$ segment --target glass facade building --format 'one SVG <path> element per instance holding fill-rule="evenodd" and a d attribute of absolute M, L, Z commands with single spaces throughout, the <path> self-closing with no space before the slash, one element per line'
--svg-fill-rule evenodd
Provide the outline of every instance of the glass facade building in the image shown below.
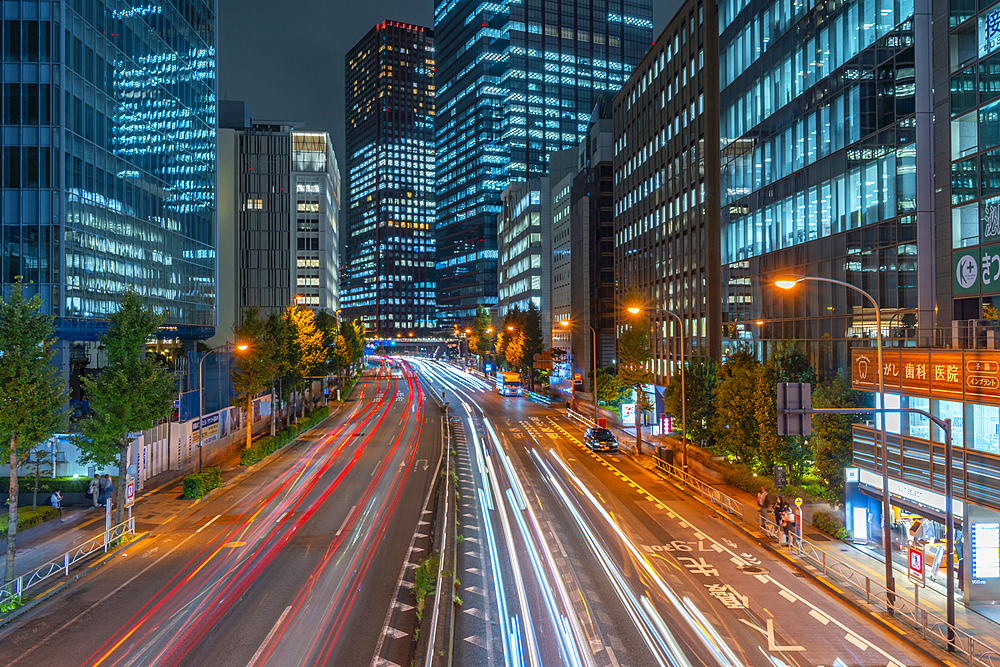
<path fill-rule="evenodd" d="M 770 341 L 796 339 L 805 342 L 822 376 L 845 367 L 848 339 L 875 337 L 875 313 L 858 293 L 834 285 L 809 283 L 789 292 L 773 288 L 772 279 L 783 272 L 844 280 L 871 293 L 882 308 L 884 321 L 896 316 L 894 332 L 931 332 L 935 326 L 934 225 L 931 178 L 931 31 L 927 0 L 857 0 L 820 4 L 780 0 L 723 0 L 718 9 L 721 154 L 721 252 L 725 351 L 740 341 L 754 344 L 763 356 Z M 917 248 L 921 248 L 921 276 L 918 272 Z"/>
<path fill-rule="evenodd" d="M 500 194 L 509 183 L 541 177 L 546 171 L 548 153 L 576 146 L 585 136 L 596 92 L 619 89 L 652 41 L 652 1 L 598 0 L 526 0 L 509 3 L 483 3 L 473 0 L 437 0 L 435 11 L 438 62 L 440 67 L 436 117 L 438 221 L 437 225 L 438 315 L 443 321 L 456 322 L 473 318 L 477 306 L 497 303 L 497 216 L 501 211 Z"/>
<path fill-rule="evenodd" d="M 434 147 L 435 67 L 433 32 L 427 28 L 387 21 L 373 28 L 345 57 L 347 150 L 346 232 L 343 239 L 341 305 L 345 318 L 361 320 L 369 330 L 382 337 L 425 331 L 436 327 Z"/>
<path fill-rule="evenodd" d="M 3 143 L 0 165 L 2 193 L 2 259 L 0 281 L 7 286 L 20 276 L 42 295 L 45 311 L 56 318 L 57 336 L 63 341 L 93 341 L 106 328 L 105 316 L 114 310 L 122 289 L 132 284 L 151 307 L 166 313 L 165 338 L 197 339 L 211 336 L 216 324 L 216 68 L 214 3 L 198 0 L 135 3 L 74 0 L 58 2 L 24 0 L 2 3 L 2 105 Z"/>
<path fill-rule="evenodd" d="M 662 385 L 679 370 L 681 337 L 676 321 L 652 309 L 674 312 L 684 323 L 685 354 L 702 353 L 718 357 L 721 345 L 719 187 L 719 146 L 717 24 L 714 4 L 691 0 L 682 6 L 613 101 L 615 164 L 614 212 L 615 216 L 615 268 L 619 294 L 630 294 L 650 309 L 645 315 L 653 325 L 651 370 L 656 376 L 656 384 Z M 628 325 L 631 320 L 627 313 L 618 312 L 618 326 Z"/>

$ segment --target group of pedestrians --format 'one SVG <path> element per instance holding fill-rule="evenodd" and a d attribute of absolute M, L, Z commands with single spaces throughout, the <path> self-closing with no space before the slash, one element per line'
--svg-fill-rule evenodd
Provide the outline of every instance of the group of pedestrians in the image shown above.
<path fill-rule="evenodd" d="M 89 485 L 86 493 L 92 500 L 94 508 L 101 507 L 111 498 L 113 490 L 113 483 L 110 475 L 106 474 L 102 476 L 95 474 Z M 64 522 L 61 505 L 63 498 L 61 492 L 57 489 L 50 497 L 49 501 L 51 506 L 59 510 L 60 522 Z"/>
<path fill-rule="evenodd" d="M 791 534 L 795 533 L 797 517 L 795 512 L 784 500 L 782 496 L 778 495 L 776 501 L 771 505 L 770 496 L 765 486 L 761 486 L 761 490 L 757 495 L 757 502 L 760 519 L 760 529 L 765 529 L 769 513 L 773 514 L 774 522 L 784 536 L 783 544 L 779 533 L 779 546 L 791 546 Z"/>
<path fill-rule="evenodd" d="M 113 483 L 110 475 L 106 474 L 102 476 L 95 474 L 90 483 L 87 493 L 91 498 L 93 503 L 93 507 L 103 507 L 112 494 L 113 488 Z"/>

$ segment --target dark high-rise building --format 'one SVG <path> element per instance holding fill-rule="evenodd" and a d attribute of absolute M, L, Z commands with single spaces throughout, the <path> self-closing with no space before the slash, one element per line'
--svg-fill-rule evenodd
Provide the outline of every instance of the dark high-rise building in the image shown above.
<path fill-rule="evenodd" d="M 655 385 L 665 385 L 670 377 L 680 371 L 682 334 L 677 321 L 660 311 L 668 311 L 678 316 L 683 324 L 684 354 L 704 353 L 719 357 L 721 345 L 719 168 L 718 59 L 718 26 L 714 3 L 689 0 L 684 3 L 614 100 L 615 208 L 615 266 L 619 297 L 627 294 L 640 301 L 653 328 L 651 370 L 655 375 Z M 629 325 L 632 316 L 619 310 L 618 326 Z"/>
<path fill-rule="evenodd" d="M 342 234 L 343 264 L 341 299 L 343 316 L 359 319 L 379 336 L 402 335 L 435 327 L 434 226 L 435 217 L 433 116 L 435 112 L 433 31 L 423 27 L 387 21 L 374 27 L 345 57 L 347 154 L 346 233 Z"/>
<path fill-rule="evenodd" d="M 180 10 L 178 3 L 154 0 L 139 4 L 70 1 L 65 2 L 11 1 L 0 7 L 3 23 L 2 118 L 4 141 L 2 152 L 2 261 L 0 283 L 7 287 L 21 276 L 29 291 L 41 294 L 46 312 L 54 316 L 64 369 L 72 362 L 85 365 L 89 358 L 86 340 L 94 347 L 125 287 L 131 284 L 151 307 L 165 313 L 169 337 L 190 341 L 211 336 L 216 326 L 215 189 L 216 90 L 215 17 L 213 1 L 191 0 Z"/>
<path fill-rule="evenodd" d="M 510 182 L 534 179 L 545 173 L 548 153 L 577 145 L 586 134 L 597 91 L 619 89 L 652 41 L 652 1 L 596 0 L 590 3 L 567 0 L 532 0 L 524 3 L 492 4 L 469 0 L 438 0 L 435 13 L 440 88 L 437 97 L 437 221 L 438 318 L 451 322 L 473 317 L 477 305 L 497 303 L 497 216 L 501 209 L 500 194 Z"/>

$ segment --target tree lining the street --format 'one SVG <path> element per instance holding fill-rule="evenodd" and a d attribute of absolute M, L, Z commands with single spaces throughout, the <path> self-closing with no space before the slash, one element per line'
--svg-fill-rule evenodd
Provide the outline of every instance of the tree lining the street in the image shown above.
<path fill-rule="evenodd" d="M 67 396 L 66 383 L 57 366 L 52 363 L 56 353 L 53 318 L 41 313 L 42 299 L 38 294 L 26 299 L 20 277 L 12 286 L 9 298 L 0 299 L 0 413 L 0 450 L 10 466 L 7 547 L 4 574 L 4 584 L 14 580 L 18 518 L 18 466 L 25 462 L 29 451 L 52 436 L 61 425 Z"/>
<path fill-rule="evenodd" d="M 109 363 L 98 375 L 82 379 L 91 412 L 80 424 L 80 434 L 74 439 L 81 452 L 81 463 L 91 463 L 99 467 L 118 464 L 115 523 L 120 524 L 124 518 L 125 489 L 128 472 L 128 451 L 132 433 L 138 433 L 170 415 L 176 391 L 173 378 L 166 367 L 145 352 L 146 342 L 151 340 L 164 321 L 164 316 L 147 307 L 133 287 L 124 290 L 118 309 L 108 316 L 109 329 L 100 339 Z"/>

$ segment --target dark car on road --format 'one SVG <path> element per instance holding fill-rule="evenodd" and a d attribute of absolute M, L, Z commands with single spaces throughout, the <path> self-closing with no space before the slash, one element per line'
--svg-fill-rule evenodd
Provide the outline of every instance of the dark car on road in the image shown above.
<path fill-rule="evenodd" d="M 604 451 L 617 452 L 618 446 L 615 436 L 607 428 L 588 428 L 584 435 L 584 444 L 591 449 L 595 451 Z"/>

